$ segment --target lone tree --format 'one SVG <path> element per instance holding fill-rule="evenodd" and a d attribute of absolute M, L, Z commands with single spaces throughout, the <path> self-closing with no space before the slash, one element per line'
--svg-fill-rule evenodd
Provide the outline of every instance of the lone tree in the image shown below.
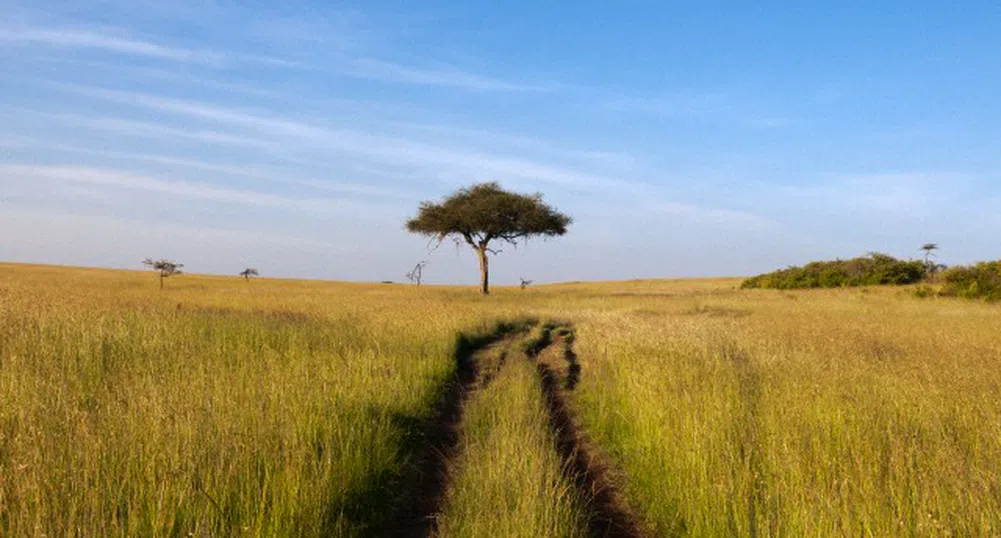
<path fill-rule="evenodd" d="M 258 276 L 259 274 L 257 269 L 253 268 L 247 268 L 238 274 L 244 277 L 246 281 L 252 276 Z"/>
<path fill-rule="evenodd" d="M 423 271 L 427 264 L 427 261 L 422 261 L 417 263 L 413 269 L 405 275 L 410 282 L 414 283 L 418 286 L 420 286 L 422 282 L 423 275 Z"/>
<path fill-rule="evenodd" d="M 520 277 L 520 286 L 522 290 L 524 290 L 530 285 L 533 283 L 533 280 L 529 280 L 524 278 L 525 277 Z"/>
<path fill-rule="evenodd" d="M 163 289 L 164 283 L 164 279 L 177 274 L 181 274 L 181 269 L 184 265 L 166 259 L 154 260 L 150 258 L 146 258 L 142 263 L 159 273 L 160 289 Z"/>
<path fill-rule="evenodd" d="M 932 267 L 930 260 L 930 257 L 934 256 L 934 251 L 940 249 L 936 243 L 925 243 L 921 248 L 925 253 L 925 265 L 930 268 Z"/>
<path fill-rule="evenodd" d="M 570 217 L 543 203 L 541 194 L 526 195 L 504 191 L 497 182 L 487 182 L 460 189 L 438 203 L 425 201 L 420 204 L 418 215 L 406 223 L 407 231 L 424 235 L 441 242 L 450 237 L 457 242 L 464 241 L 474 249 L 479 259 L 482 294 L 489 294 L 488 254 L 498 254 L 498 250 L 490 248 L 491 242 L 497 240 L 517 245 L 518 241 L 535 236 L 563 236 L 572 221 Z"/>

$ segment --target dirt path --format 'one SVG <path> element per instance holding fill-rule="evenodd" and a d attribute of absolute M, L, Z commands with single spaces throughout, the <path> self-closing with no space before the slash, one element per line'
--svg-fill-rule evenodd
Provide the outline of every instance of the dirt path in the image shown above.
<path fill-rule="evenodd" d="M 425 427 L 413 456 L 415 474 L 404 487 L 406 491 L 400 504 L 384 525 L 370 529 L 369 536 L 390 536 L 406 538 L 422 538 L 435 536 L 436 518 L 441 512 L 448 484 L 450 464 L 457 455 L 464 409 L 469 399 L 491 382 L 505 362 L 514 346 L 527 342 L 524 353 L 535 362 L 542 382 L 543 397 L 547 408 L 549 426 L 556 439 L 556 448 L 564 462 L 567 476 L 577 489 L 588 513 L 588 535 L 597 538 L 630 538 L 643 536 L 636 519 L 625 506 L 606 465 L 602 462 L 598 452 L 581 430 L 568 401 L 569 394 L 579 383 L 581 367 L 572 348 L 573 334 L 569 327 L 556 327 L 542 333 L 537 340 L 524 340 L 529 324 L 499 325 L 496 332 L 473 340 L 460 337 L 456 353 L 456 376 L 447 386 L 439 407 Z"/>
<path fill-rule="evenodd" d="M 424 431 L 421 446 L 414 456 L 414 466 L 416 473 L 409 487 L 409 493 L 391 522 L 379 529 L 372 529 L 371 536 L 391 536 L 405 538 L 423 538 L 435 535 L 435 517 L 440 513 L 448 482 L 449 464 L 456 455 L 465 404 L 474 391 L 486 388 L 506 359 L 508 351 L 524 329 L 516 326 L 500 325 L 496 333 L 474 340 L 461 338 L 456 353 L 456 376 L 448 385 L 440 405 Z"/>
<path fill-rule="evenodd" d="M 573 334 L 568 327 L 554 329 L 552 339 L 546 338 L 531 350 L 530 356 L 536 360 L 548 409 L 550 427 L 557 438 L 557 448 L 567 467 L 570 477 L 577 488 L 581 498 L 589 501 L 589 513 L 588 528 L 590 537 L 630 538 L 643 536 L 637 518 L 626 508 L 621 495 L 610 475 L 610 469 L 602 461 L 589 439 L 584 435 L 568 402 L 568 392 L 575 389 L 579 381 L 581 367 L 572 348 Z"/>

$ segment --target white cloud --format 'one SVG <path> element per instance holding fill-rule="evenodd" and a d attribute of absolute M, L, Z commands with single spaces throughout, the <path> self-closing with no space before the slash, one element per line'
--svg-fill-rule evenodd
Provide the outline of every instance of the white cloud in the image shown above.
<path fill-rule="evenodd" d="M 358 77 L 391 82 L 400 82 L 409 84 L 459 88 L 464 89 L 482 91 L 543 92 L 553 91 L 551 85 L 516 83 L 464 71 L 452 66 L 444 66 L 436 68 L 421 68 L 368 58 L 360 58 L 351 62 L 346 72 Z"/>
<path fill-rule="evenodd" d="M 783 199 L 789 199 L 798 207 L 819 207 L 828 212 L 842 213 L 847 210 L 851 216 L 884 220 L 888 218 L 899 219 L 922 219 L 931 217 L 951 208 L 951 202 L 972 178 L 958 173 L 912 171 L 914 172 L 879 172 L 836 175 L 822 182 L 777 188 Z"/>
<path fill-rule="evenodd" d="M 654 97 L 644 97 L 613 95 L 604 98 L 606 107 L 614 111 L 633 112 L 663 116 L 690 116 L 701 117 L 715 115 L 729 111 L 733 109 L 732 99 L 728 94 L 717 92 L 708 92 L 704 93 L 679 93 Z"/>
<path fill-rule="evenodd" d="M 119 134 L 158 138 L 170 137 L 187 139 L 216 144 L 261 149 L 267 149 L 273 147 L 273 142 L 245 136 L 239 136 L 216 130 L 208 130 L 191 127 L 183 128 L 172 127 L 161 123 L 152 123 L 104 116 L 98 117 L 92 117 L 76 114 L 62 114 L 50 113 L 15 107 L 6 107 L 0 104 L 0 107 L 29 114 L 35 117 L 54 120 L 61 124 L 77 126 Z"/>
<path fill-rule="evenodd" d="M 21 208 L 6 206 L 0 213 L 0 230 L 28 229 L 32 231 L 30 239 L 3 242 L 0 246 L 0 259 L 30 262 L 134 268 L 141 268 L 140 259 L 151 256 L 172 258 L 184 263 L 188 272 L 209 272 L 233 274 L 247 266 L 258 267 L 263 275 L 324 277 L 332 274 L 323 268 L 335 267 L 335 259 L 354 254 L 351 247 L 314 238 L 306 234 L 277 233 L 266 229 L 231 229 L 202 226 L 188 226 L 174 222 L 155 222 L 106 216 L 77 214 L 34 208 Z"/>
<path fill-rule="evenodd" d="M 652 209 L 663 214 L 681 218 L 691 223 L 729 229 L 736 229 L 754 232 L 770 232 L 778 230 L 779 226 L 775 221 L 747 212 L 721 208 L 708 208 L 676 202 L 661 203 L 651 204 Z"/>
<path fill-rule="evenodd" d="M 0 41 L 16 43 L 38 44 L 56 47 L 76 49 L 92 49 L 121 54 L 169 61 L 197 63 L 218 67 L 223 67 L 235 62 L 248 62 L 286 67 L 295 66 L 293 62 L 271 57 L 242 54 L 227 54 L 201 49 L 194 49 L 165 45 L 149 41 L 118 36 L 87 30 L 81 30 L 66 28 L 55 29 L 33 28 L 16 29 L 0 28 Z"/>
<path fill-rule="evenodd" d="M 333 149 L 365 156 L 370 158 L 423 169 L 435 174 L 449 173 L 469 179 L 516 179 L 555 184 L 592 191 L 626 190 L 631 192 L 648 190 L 646 185 L 617 178 L 601 176 L 518 157 L 490 154 L 479 151 L 448 148 L 413 142 L 406 139 L 324 127 L 297 121 L 265 116 L 250 112 L 193 101 L 175 99 L 140 93 L 124 92 L 77 86 L 64 86 L 71 91 L 90 96 L 154 109 L 214 122 L 240 126 L 252 130 L 256 137 L 271 137 L 277 143 L 299 147 L 306 145 L 327 150 Z"/>
<path fill-rule="evenodd" d="M 34 182 L 43 181 L 52 181 L 68 184 L 83 184 L 146 191 L 151 193 L 242 205 L 280 207 L 309 211 L 321 209 L 330 209 L 340 201 L 331 199 L 319 199 L 307 200 L 254 191 L 229 188 L 177 180 L 166 180 L 113 170 L 74 166 L 44 166 L 13 164 L 2 164 L 0 168 L 0 176 L 5 181 Z"/>
<path fill-rule="evenodd" d="M 161 155 L 101 150 L 66 145 L 47 143 L 41 141 L 21 138 L 19 147 L 31 147 L 54 152 L 64 152 L 160 165 L 174 166 L 225 174 L 236 177 L 262 179 L 273 183 L 306 186 L 318 190 L 335 193 L 387 198 L 414 198 L 411 192 L 409 196 L 397 188 L 393 189 L 357 183 L 293 177 L 289 177 L 289 171 L 261 168 L 242 165 L 219 163 Z M 1 146 L 4 139 L 0 139 Z"/>
<path fill-rule="evenodd" d="M 795 123 L 792 117 L 761 111 L 760 107 L 747 102 L 747 99 L 729 92 L 681 92 L 672 94 L 649 97 L 614 95 L 599 95 L 598 99 L 602 101 L 607 109 L 619 113 L 629 113 L 671 118 L 687 118 L 733 124 L 752 129 L 768 129 L 782 127 Z"/>

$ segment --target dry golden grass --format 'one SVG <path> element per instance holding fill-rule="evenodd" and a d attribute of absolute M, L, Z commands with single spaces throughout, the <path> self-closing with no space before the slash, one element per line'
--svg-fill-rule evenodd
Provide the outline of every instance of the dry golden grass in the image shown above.
<path fill-rule="evenodd" d="M 624 469 L 629 496 L 658 535 L 879 536 L 992 536 L 1001 532 L 1001 344 L 1001 309 L 980 303 L 918 300 L 901 289 L 847 291 L 765 292 L 712 291 L 664 300 L 651 297 L 580 316 L 580 353 L 585 361 L 579 401 L 593 435 Z"/>
<path fill-rule="evenodd" d="M 151 274 L 11 266 L 0 267 L 0 314 L 0 535 L 27 535 L 348 535 L 360 532 L 382 513 L 405 463 L 404 440 L 433 407 L 441 384 L 452 374 L 452 343 L 456 330 L 476 328 L 477 316 L 457 318 L 444 305 L 447 297 L 424 297 L 409 289 L 282 281 L 256 281 L 194 276 L 172 277 L 161 294 Z"/>
<path fill-rule="evenodd" d="M 484 377 L 486 383 L 473 394 L 467 406 L 459 447 L 443 512 L 438 522 L 438 537 L 447 538 L 494 536 L 534 538 L 539 536 L 572 538 L 587 536 L 583 513 L 584 503 L 575 490 L 572 479 L 563 473 L 563 463 L 556 449 L 556 440 L 548 425 L 548 418 L 540 381 L 533 365 L 515 342 L 509 341 L 503 345 L 487 350 L 481 360 L 493 364 Z"/>
<path fill-rule="evenodd" d="M 472 288 L 416 287 L 184 275 L 170 278 L 160 293 L 153 273 L 0 264 L 0 536 L 242 535 L 350 536 L 371 533 L 397 499 L 418 425 L 430 416 L 454 367 L 455 335 L 483 330 L 496 320 L 530 317 L 573 321 L 583 376 L 571 399 L 589 433 L 620 473 L 629 504 L 655 535 L 834 536 L 988 536 L 1001 534 L 1001 321 L 1001 307 L 960 300 L 916 298 L 905 288 L 789 292 L 739 291 L 737 279 L 619 282 L 541 286 L 524 291 L 499 288 L 491 298 L 478 297 Z M 488 417 L 509 397 L 531 408 L 527 393 L 516 392 L 530 381 L 511 371 L 495 397 L 477 404 Z M 520 425 L 481 446 L 485 454 L 527 433 Z M 467 487 L 461 502 L 476 507 L 488 500 Z M 485 475 L 501 463 L 491 456 L 479 462 Z"/>

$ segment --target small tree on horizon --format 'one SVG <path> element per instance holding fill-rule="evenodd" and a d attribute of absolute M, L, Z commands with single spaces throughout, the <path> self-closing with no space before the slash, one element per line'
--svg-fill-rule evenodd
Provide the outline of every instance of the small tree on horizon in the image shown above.
<path fill-rule="evenodd" d="M 924 251 L 925 263 L 926 266 L 930 272 L 934 272 L 935 266 L 931 263 L 930 258 L 935 255 L 934 252 L 939 249 L 938 245 L 935 243 L 927 243 L 922 245 L 920 249 Z"/>
<path fill-rule="evenodd" d="M 238 274 L 244 277 L 246 281 L 252 276 L 259 276 L 258 270 L 254 268 L 247 268 Z"/>
<path fill-rule="evenodd" d="M 164 286 L 164 279 L 182 273 L 181 269 L 183 264 L 175 262 L 165 259 L 155 260 L 151 258 L 146 258 L 142 263 L 145 265 L 158 272 L 160 285 L 160 289 L 162 290 Z"/>
<path fill-rule="evenodd" d="M 489 294 L 489 272 L 488 255 L 500 252 L 490 247 L 492 241 L 499 240 L 516 246 L 519 241 L 535 236 L 563 236 L 572 222 L 572 218 L 543 203 L 541 194 L 527 195 L 504 191 L 497 182 L 487 182 L 460 189 L 438 203 L 425 201 L 420 204 L 418 215 L 406 223 L 407 231 L 431 237 L 439 243 L 450 237 L 459 242 L 463 241 L 473 248 L 479 260 L 482 294 Z"/>
<path fill-rule="evenodd" d="M 522 290 L 525 290 L 527 287 L 533 283 L 533 280 L 525 279 L 524 277 L 520 277 L 520 286 Z"/>

